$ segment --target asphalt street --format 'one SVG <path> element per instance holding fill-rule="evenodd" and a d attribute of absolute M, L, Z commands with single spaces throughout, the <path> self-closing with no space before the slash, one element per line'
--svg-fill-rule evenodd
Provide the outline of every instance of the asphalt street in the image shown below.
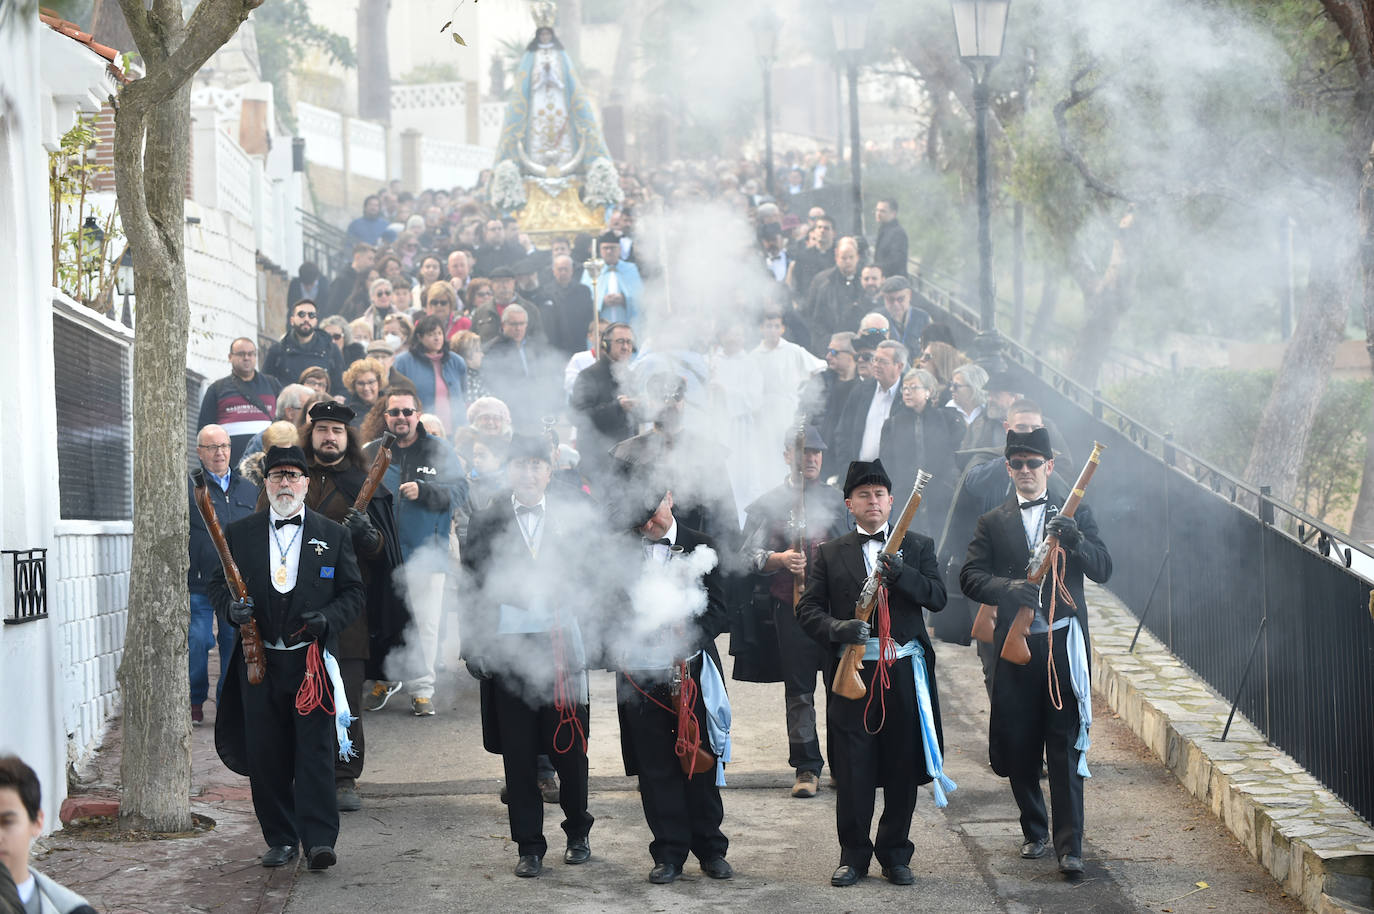
<path fill-rule="evenodd" d="M 518 879 L 512 873 L 517 858 L 500 801 L 501 761 L 481 748 L 477 687 L 447 647 L 448 672 L 440 677 L 436 717 L 414 718 L 400 693 L 382 711 L 367 713 L 367 768 L 360 786 L 366 807 L 344 815 L 337 867 L 321 875 L 300 870 L 285 910 L 294 914 L 519 910 L 524 904 L 542 911 L 836 911 L 901 905 L 942 912 L 1285 912 L 1302 910 L 1106 708 L 1097 704 L 1086 796 L 1085 879 L 1065 882 L 1052 858 L 1022 861 L 1017 813 L 1008 788 L 987 766 L 987 702 L 973 649 L 937 643 L 948 772 L 960 786 L 942 810 L 923 789 L 913 826 L 915 887 L 889 886 L 877 872 L 850 889 L 831 888 L 828 878 L 838 861 L 832 790 L 808 800 L 791 799 L 781 686 L 729 682 L 734 715 L 734 758 L 723 793 L 734 880 L 710 881 L 689 858 L 684 878 L 670 886 L 649 885 L 649 837 L 633 779 L 623 776 L 611 675 L 598 672 L 592 680 L 590 808 L 597 820 L 591 834 L 592 860 L 578 867 L 563 865 L 559 809 L 548 805 L 545 832 L 551 848 L 540 879 Z"/>

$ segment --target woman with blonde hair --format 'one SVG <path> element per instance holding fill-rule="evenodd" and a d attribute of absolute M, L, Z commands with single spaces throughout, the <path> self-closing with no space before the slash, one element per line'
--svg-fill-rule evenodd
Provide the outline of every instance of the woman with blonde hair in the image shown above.
<path fill-rule="evenodd" d="M 261 463 L 267 451 L 274 447 L 287 447 L 298 444 L 299 438 L 299 430 L 294 423 L 282 418 L 271 423 L 262 433 L 262 448 L 243 457 L 239 464 L 239 472 L 255 486 L 261 487 L 263 483 L 263 474 L 261 470 Z"/>
<path fill-rule="evenodd" d="M 345 389 L 348 393 L 346 403 L 356 414 L 353 425 L 360 426 L 363 418 L 375 402 L 381 390 L 387 386 L 389 371 L 379 360 L 371 358 L 363 358 L 352 363 L 342 376 Z"/>

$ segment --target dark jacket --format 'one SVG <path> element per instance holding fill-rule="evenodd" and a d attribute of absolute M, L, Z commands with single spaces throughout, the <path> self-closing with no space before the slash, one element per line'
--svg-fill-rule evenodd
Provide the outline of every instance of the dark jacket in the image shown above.
<path fill-rule="evenodd" d="M 330 390 L 337 393 L 343 391 L 342 374 L 342 353 L 326 333 L 316 331 L 307 342 L 302 343 L 290 329 L 278 344 L 272 347 L 263 366 L 263 371 L 286 384 L 297 383 L 302 371 L 308 368 L 318 366 L 327 369 L 330 375 Z"/>
<path fill-rule="evenodd" d="M 873 262 L 882 269 L 884 277 L 906 276 L 909 261 L 907 232 L 895 218 L 879 225 L 873 253 Z"/>
<path fill-rule="evenodd" d="M 224 428 L 231 441 L 230 465 L 236 466 L 249 442 L 275 419 L 276 399 L 282 388 L 282 383 L 276 378 L 258 370 L 251 380 L 244 381 L 233 374 L 217 379 L 209 385 L 201 402 L 197 423 L 198 429 L 210 424 L 218 424 Z"/>
<path fill-rule="evenodd" d="M 635 424 L 631 415 L 621 408 L 618 401 L 621 391 L 610 360 L 603 357 L 580 373 L 575 380 L 570 400 L 583 473 L 590 479 L 598 481 L 607 473 L 611 464 L 610 452 L 620 442 L 635 435 Z"/>
<path fill-rule="evenodd" d="M 835 332 L 856 331 L 864 313 L 859 269 L 850 277 L 845 277 L 837 267 L 832 266 L 816 275 L 809 286 L 804 311 L 810 327 L 814 353 L 817 347 L 824 347 Z"/>
<path fill-rule="evenodd" d="M 408 447 L 393 445 L 391 463 L 384 477 L 385 486 L 394 493 L 397 533 L 402 554 L 407 561 L 422 545 L 441 546 L 446 552 L 453 508 L 467 499 L 467 481 L 463 476 L 451 446 L 444 439 L 429 435 L 423 425 L 418 424 L 418 438 Z M 418 485 L 418 499 L 411 500 L 399 495 L 400 485 L 415 481 Z M 365 446 L 364 453 L 371 461 L 380 442 L 374 441 Z"/>
<path fill-rule="evenodd" d="M 527 333 L 523 344 L 525 360 L 521 359 L 521 346 L 506 336 L 500 336 L 486 347 L 482 369 L 483 380 L 492 394 L 506 403 L 510 410 L 514 429 L 518 432 L 534 434 L 542 431 L 542 418 L 559 413 L 562 405 L 562 374 L 558 358 L 539 337 Z"/>
<path fill-rule="evenodd" d="M 850 462 L 857 459 L 862 444 L 868 413 L 874 396 L 878 390 L 877 379 L 856 381 L 844 403 L 834 427 L 834 440 L 827 442 L 831 448 L 826 452 L 827 475 L 837 474 L 842 480 Z M 899 388 L 893 398 L 888 417 L 902 404 Z"/>
<path fill-rule="evenodd" d="M 507 305 L 498 307 L 494 304 L 487 304 L 476 309 L 471 316 L 471 330 L 478 334 L 484 347 L 502 337 L 501 318 Z M 528 322 L 526 330 L 526 339 L 546 337 L 541 311 L 517 292 L 515 299 L 510 304 L 518 304 L 526 311 Z"/>
<path fill-rule="evenodd" d="M 284 618 L 274 618 L 271 608 L 272 589 L 268 557 L 269 511 L 262 511 L 229 525 L 225 532 L 229 548 L 241 572 L 254 606 L 254 617 L 264 644 L 280 639 L 289 644 L 293 633 L 302 628 L 301 616 L 315 610 L 324 615 L 327 623 L 325 646 L 333 654 L 337 649 L 337 637 L 363 609 L 365 592 L 348 530 L 320 514 L 307 509 L 300 534 L 302 544 L 297 571 L 297 582 Z M 224 688 L 216 719 L 215 733 L 217 750 L 226 767 L 239 774 L 249 774 L 244 733 L 247 724 L 239 688 Z M 221 568 L 214 576 L 207 592 L 218 615 L 225 617 L 232 598 Z M 243 663 L 241 640 L 236 642 L 227 675 L 229 683 L 237 680 L 237 667 Z M 268 688 L 267 683 L 249 688 Z"/>
<path fill-rule="evenodd" d="M 807 634 L 827 648 L 826 683 L 832 683 L 839 658 L 839 645 L 833 639 L 834 622 L 853 618 L 867 575 L 858 532 L 853 531 L 821 545 L 808 567 L 807 583 L 797 607 L 797 621 Z M 943 750 L 943 745 L 934 651 L 923 619 L 923 608 L 936 612 L 944 608 L 948 596 L 940 575 L 931 538 L 908 531 L 902 543 L 903 572 L 888 591 L 888 604 L 892 638 L 900 645 L 916 638 L 923 650 L 936 732 Z M 919 784 L 932 780 L 921 772 Z"/>
<path fill-rule="evenodd" d="M 337 312 L 326 310 L 332 301 L 330 296 L 331 286 L 329 280 L 322 276 L 317 281 L 317 287 L 314 294 L 310 300 L 314 302 L 318 313 L 321 319 Z M 296 276 L 290 280 L 288 288 L 287 303 L 288 307 L 292 307 L 305 298 L 300 277 Z M 356 282 L 356 274 L 349 265 L 346 269 L 348 278 L 344 281 Z"/>
<path fill-rule="evenodd" d="M 937 539 L 940 534 L 960 476 L 955 463 L 955 453 L 964 430 L 964 423 L 955 410 L 930 404 L 919 414 L 899 401 L 894 406 L 882 430 L 880 457 L 892 480 L 892 493 L 896 499 L 896 511 L 913 489 L 917 470 L 921 468 L 933 476 L 923 492 L 923 502 L 913 521 L 913 529 Z"/>
<path fill-rule="evenodd" d="M 189 515 L 190 527 L 189 548 L 188 587 L 192 593 L 205 594 L 217 569 L 221 567 L 219 556 L 195 501 L 193 484 L 188 478 Z M 229 488 L 224 491 L 206 470 L 206 485 L 221 531 L 233 522 L 255 513 L 259 490 L 231 466 Z"/>
<path fill-rule="evenodd" d="M 570 356 L 586 348 L 588 329 L 594 317 L 594 308 L 590 289 L 575 281 L 563 288 L 554 281 L 538 289 L 534 295 L 534 303 L 540 312 L 540 319 L 550 344 L 557 350 Z"/>

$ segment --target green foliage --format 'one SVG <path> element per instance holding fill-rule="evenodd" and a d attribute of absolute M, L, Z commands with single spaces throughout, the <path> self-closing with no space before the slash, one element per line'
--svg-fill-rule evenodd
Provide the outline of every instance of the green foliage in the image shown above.
<path fill-rule="evenodd" d="M 253 12 L 262 77 L 273 85 L 276 108 L 286 119 L 291 120 L 291 110 L 287 82 L 291 70 L 303 61 L 310 50 L 322 51 L 330 60 L 347 68 L 356 67 L 356 56 L 352 46 L 345 37 L 312 20 L 305 0 L 271 0 Z"/>
<path fill-rule="evenodd" d="M 1262 412 L 1274 382 L 1274 371 L 1242 372 L 1218 369 L 1184 371 L 1176 375 L 1135 378 L 1110 388 L 1106 395 L 1128 414 L 1156 430 L 1173 432 L 1176 444 L 1238 477 L 1244 471 Z M 1367 424 L 1374 382 L 1367 380 L 1332 379 L 1318 410 L 1298 482 L 1296 504 L 1318 518 L 1338 524 L 1355 503 L 1362 475 Z"/>
<path fill-rule="evenodd" d="M 92 117 L 83 114 L 62 138 L 59 150 L 49 155 L 49 188 L 52 211 L 53 284 L 74 299 L 99 310 L 104 310 L 115 269 L 108 252 L 124 248 L 119 242 L 124 237 L 117 219 L 117 211 L 113 206 L 101 223 L 99 212 L 88 208 L 87 196 L 97 175 L 110 171 L 110 166 L 99 164 L 90 157 L 99 139 Z M 104 238 L 97 242 L 82 228 L 87 216 L 95 216 Z"/>

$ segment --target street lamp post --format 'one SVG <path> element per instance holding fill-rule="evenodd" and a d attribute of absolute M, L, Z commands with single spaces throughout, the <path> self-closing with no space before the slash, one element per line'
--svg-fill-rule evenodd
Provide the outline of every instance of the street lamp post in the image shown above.
<path fill-rule="evenodd" d="M 996 329 L 995 300 L 991 268 L 992 256 L 988 184 L 987 113 L 989 102 L 988 74 L 1001 55 L 1010 0 L 952 0 L 951 4 L 960 56 L 972 73 L 977 159 L 976 175 L 978 222 L 980 333 L 973 345 L 974 353 L 978 361 L 990 369 L 1001 368 L 1001 342 Z"/>
<path fill-rule="evenodd" d="M 779 25 L 777 17 L 770 7 L 765 6 L 751 22 L 757 55 L 762 69 L 763 87 L 763 107 L 765 142 L 765 172 L 767 192 L 771 196 L 776 196 L 773 144 L 771 96 L 771 70 L 776 59 Z"/>
<path fill-rule="evenodd" d="M 846 60 L 849 88 L 849 99 L 853 225 L 853 234 L 857 241 L 863 237 L 863 210 L 861 172 L 861 150 L 857 85 L 859 56 L 865 48 L 868 19 L 872 6 L 871 0 L 838 0 L 832 7 L 832 21 L 837 51 Z"/>

